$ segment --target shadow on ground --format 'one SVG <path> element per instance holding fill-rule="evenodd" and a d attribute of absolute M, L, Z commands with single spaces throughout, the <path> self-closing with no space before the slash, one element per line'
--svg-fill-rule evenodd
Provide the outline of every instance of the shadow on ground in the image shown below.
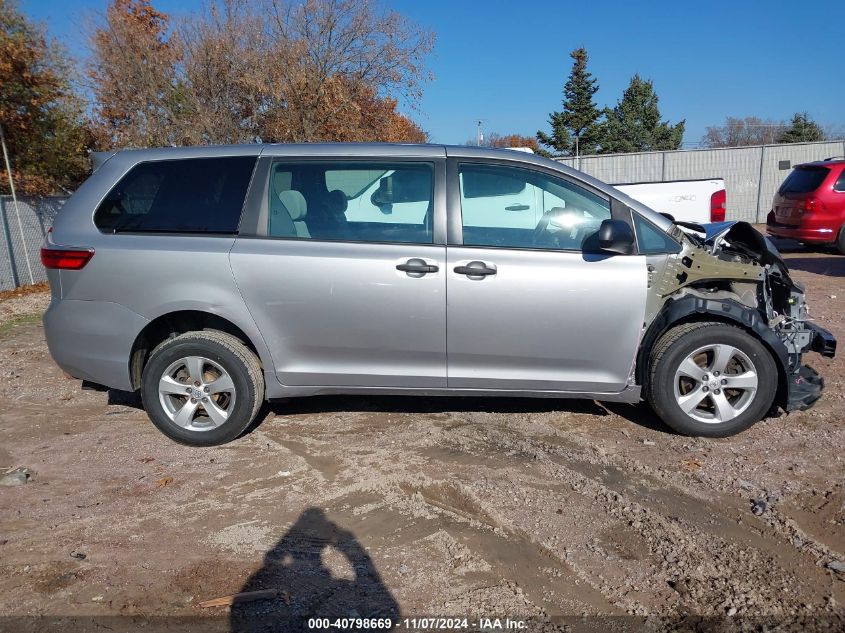
<path fill-rule="evenodd" d="M 845 277 L 845 256 L 836 254 L 821 253 L 813 257 L 787 257 L 785 261 L 790 270 L 797 270 L 832 277 Z"/>
<path fill-rule="evenodd" d="M 787 265 L 790 270 L 796 270 L 833 277 L 845 277 L 845 256 L 839 253 L 834 245 L 805 246 L 794 240 L 774 238 L 773 242 L 777 248 L 784 256 Z"/>
<path fill-rule="evenodd" d="M 615 414 L 634 424 L 650 430 L 666 433 L 675 433 L 661 421 L 647 404 L 605 403 L 581 399 L 497 397 L 425 396 L 383 396 L 328 395 L 286 399 L 265 404 L 245 434 L 249 434 L 262 424 L 270 412 L 282 418 L 289 415 L 315 414 L 345 412 L 393 413 L 399 414 L 465 412 L 508 413 L 542 413 L 561 412 L 592 415 L 599 417 Z M 139 393 L 108 389 L 108 405 L 123 406 L 144 410 Z"/>
<path fill-rule="evenodd" d="M 400 616 L 398 604 L 386 586 L 369 555 L 353 534 L 330 521 L 320 508 L 309 508 L 302 513 L 296 522 L 265 555 L 262 567 L 246 581 L 240 592 L 274 591 L 276 598 L 239 603 L 232 606 L 230 618 L 231 632 L 236 633 L 267 631 L 292 633 L 315 630 L 309 623 L 310 618 L 392 618 L 395 622 Z"/>
<path fill-rule="evenodd" d="M 270 403 L 269 410 L 278 416 L 343 412 L 408 413 L 453 413 L 475 412 L 498 413 L 540 413 L 561 412 L 592 415 L 599 417 L 615 414 L 636 425 L 660 432 L 673 433 L 656 415 L 647 404 L 604 403 L 583 399 L 538 398 L 524 397 L 400 396 L 372 396 L 334 395 L 305 397 Z M 267 417 L 265 412 L 259 418 Z"/>

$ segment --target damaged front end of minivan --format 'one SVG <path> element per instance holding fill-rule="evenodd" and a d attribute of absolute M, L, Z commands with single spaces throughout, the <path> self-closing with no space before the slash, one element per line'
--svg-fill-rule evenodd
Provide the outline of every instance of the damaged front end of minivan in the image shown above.
<path fill-rule="evenodd" d="M 772 243 L 747 222 L 728 222 L 706 226 L 674 224 L 668 233 L 682 246 L 676 254 L 648 258 L 649 293 L 642 349 L 648 351 L 661 335 L 678 322 L 696 320 L 717 320 L 735 324 L 753 333 L 765 344 L 779 364 L 780 376 L 776 405 L 787 411 L 806 410 L 814 405 L 823 391 L 824 381 L 814 369 L 802 363 L 802 355 L 811 350 L 827 357 L 835 356 L 836 341 L 831 333 L 815 324 L 809 317 L 803 286 L 790 278 L 786 264 Z M 647 360 L 642 350 L 636 380 L 642 385 Z"/>

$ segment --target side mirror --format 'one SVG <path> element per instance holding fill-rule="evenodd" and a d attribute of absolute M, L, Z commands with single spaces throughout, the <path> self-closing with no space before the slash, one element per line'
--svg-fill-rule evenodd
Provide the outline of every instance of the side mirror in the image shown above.
<path fill-rule="evenodd" d="M 611 219 L 607 219 L 602 222 L 598 232 L 598 242 L 599 248 L 603 251 L 625 255 L 630 254 L 634 251 L 635 239 L 633 232 L 629 224 L 621 220 Z"/>

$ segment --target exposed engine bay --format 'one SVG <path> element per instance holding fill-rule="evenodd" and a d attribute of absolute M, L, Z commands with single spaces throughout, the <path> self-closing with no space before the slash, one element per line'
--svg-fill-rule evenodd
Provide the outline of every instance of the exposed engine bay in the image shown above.
<path fill-rule="evenodd" d="M 831 358 L 835 353 L 836 342 L 833 336 L 810 320 L 803 286 L 791 279 L 786 264 L 774 245 L 747 222 L 727 222 L 708 225 L 676 223 L 668 233 L 681 244 L 680 252 L 649 262 L 649 299 L 645 323 L 666 319 L 666 312 L 678 312 L 684 303 L 686 314 L 701 312 L 717 313 L 752 330 L 766 342 L 781 362 L 787 379 L 788 400 L 782 404 L 787 410 L 808 408 L 819 396 L 824 383 L 814 370 L 801 364 L 802 353 L 816 351 Z"/>

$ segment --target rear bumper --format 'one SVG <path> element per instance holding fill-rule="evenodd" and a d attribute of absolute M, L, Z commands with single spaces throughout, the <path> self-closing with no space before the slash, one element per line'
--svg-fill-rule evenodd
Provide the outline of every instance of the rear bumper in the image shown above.
<path fill-rule="evenodd" d="M 835 242 L 837 237 L 835 231 L 829 228 L 808 228 L 801 226 L 797 226 L 780 224 L 769 221 L 766 226 L 766 231 L 770 236 L 793 239 L 802 242 L 825 244 Z"/>
<path fill-rule="evenodd" d="M 136 336 L 149 321 L 140 315 L 117 303 L 100 301 L 62 300 L 53 299 L 43 318 L 45 335 L 51 356 L 61 368 L 75 378 L 122 390 L 132 391 L 129 369 L 131 350 Z"/>

